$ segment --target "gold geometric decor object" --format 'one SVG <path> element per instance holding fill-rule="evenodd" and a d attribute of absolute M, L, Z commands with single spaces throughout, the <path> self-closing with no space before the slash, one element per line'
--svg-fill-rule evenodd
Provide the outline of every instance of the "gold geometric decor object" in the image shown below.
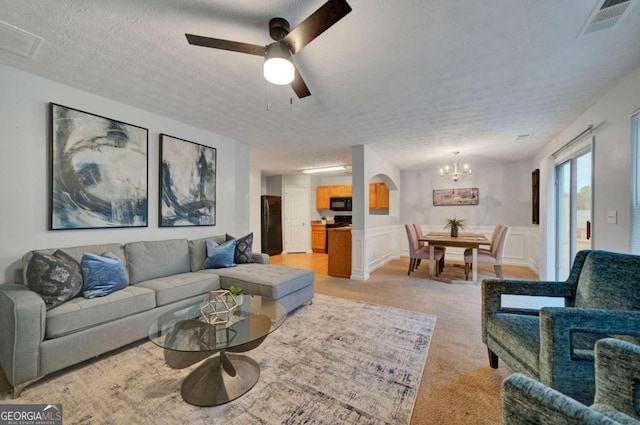
<path fill-rule="evenodd" d="M 234 312 L 238 307 L 238 303 L 234 295 L 227 290 L 214 290 L 209 292 L 200 305 L 199 310 L 204 320 L 211 325 L 228 325 Z"/>

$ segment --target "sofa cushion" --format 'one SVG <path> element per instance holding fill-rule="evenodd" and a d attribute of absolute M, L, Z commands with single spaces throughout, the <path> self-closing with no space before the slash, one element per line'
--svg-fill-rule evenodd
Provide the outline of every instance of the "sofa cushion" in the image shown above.
<path fill-rule="evenodd" d="M 236 246 L 234 256 L 234 262 L 237 264 L 243 264 L 250 263 L 254 262 L 252 255 L 253 231 L 247 235 L 237 239 L 232 236 L 228 234 L 225 235 L 227 241 L 236 239 Z"/>
<path fill-rule="evenodd" d="M 101 256 L 96 254 L 86 253 L 82 256 L 81 264 L 83 276 L 83 284 L 82 293 L 85 298 L 91 298 L 102 297 L 119 290 L 123 289 L 127 286 L 127 282 L 122 264 L 117 256 L 113 253 L 107 252 Z"/>
<path fill-rule="evenodd" d="M 234 268 L 203 270 L 199 273 L 214 273 L 220 276 L 220 284 L 223 289 L 228 289 L 233 285 L 240 287 L 246 294 L 259 295 L 274 299 L 278 299 L 302 288 L 313 284 L 314 279 L 314 275 L 312 271 L 302 269 L 273 265 L 251 263 L 239 265 Z"/>
<path fill-rule="evenodd" d="M 26 270 L 26 274 L 28 277 L 28 282 L 27 286 L 33 291 L 39 294 L 44 300 L 47 310 L 51 309 L 78 295 L 82 288 L 83 282 L 82 272 L 78 263 L 67 254 L 60 250 L 56 250 L 53 255 L 50 255 L 34 252 Z"/>
<path fill-rule="evenodd" d="M 580 273 L 576 293 L 575 307 L 614 310 L 640 310 L 640 256 L 594 250 L 589 253 L 585 260 Z"/>
<path fill-rule="evenodd" d="M 124 267 L 125 277 L 129 283 L 129 277 L 127 267 L 127 260 L 125 254 L 124 248 L 121 244 L 115 243 L 110 244 L 104 244 L 80 246 L 75 247 L 61 248 L 59 249 L 71 257 L 80 264 L 83 254 L 86 252 L 94 254 L 101 255 L 106 252 L 112 252 L 120 259 Z M 49 255 L 52 255 L 59 248 L 53 248 L 51 249 L 45 249 L 30 251 L 25 254 L 22 259 L 24 285 L 28 283 L 28 276 L 26 276 L 26 271 L 30 260 L 34 252 L 38 252 Z"/>
<path fill-rule="evenodd" d="M 210 237 L 193 240 L 188 240 L 188 245 L 190 260 L 191 271 L 194 272 L 201 270 L 204 263 L 207 257 L 206 241 L 209 240 L 215 241 L 216 243 L 221 244 L 226 241 L 225 235 L 219 235 L 217 236 L 210 236 Z"/>
<path fill-rule="evenodd" d="M 235 267 L 234 259 L 236 244 L 235 240 L 228 241 L 222 244 L 218 244 L 210 240 L 206 240 L 207 252 L 207 257 L 202 267 L 204 269 L 215 269 L 220 268 Z"/>
<path fill-rule="evenodd" d="M 189 272 L 145 281 L 134 286 L 151 289 L 155 292 L 156 302 L 156 306 L 161 306 L 202 294 L 205 294 L 210 291 L 220 289 L 220 281 L 219 276 L 210 274 L 206 275 L 205 274 Z"/>
<path fill-rule="evenodd" d="M 55 338 L 76 332 L 141 312 L 153 309 L 155 305 L 155 294 L 153 290 L 147 288 L 132 286 L 127 286 L 126 288 L 103 297 L 88 299 L 77 297 L 70 300 L 59 306 L 47 311 L 46 318 L 45 338 Z"/>
<path fill-rule="evenodd" d="M 128 261 L 129 275 L 131 284 L 135 284 L 147 280 L 189 272 L 190 270 L 190 263 L 188 241 L 185 239 L 173 239 L 175 240 L 148 241 L 127 243 L 124 247 Z"/>

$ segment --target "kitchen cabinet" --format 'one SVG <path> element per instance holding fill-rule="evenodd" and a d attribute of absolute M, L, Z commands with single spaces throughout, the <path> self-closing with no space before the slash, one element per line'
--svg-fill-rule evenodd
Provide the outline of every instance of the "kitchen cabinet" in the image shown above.
<path fill-rule="evenodd" d="M 312 251 L 316 253 L 325 253 L 326 243 L 326 225 L 318 224 L 311 224 L 311 239 Z"/>
<path fill-rule="evenodd" d="M 321 210 L 330 210 L 330 197 L 352 197 L 352 185 L 331 185 L 329 186 L 317 186 L 316 191 L 316 209 Z"/>
<path fill-rule="evenodd" d="M 316 192 L 316 209 L 321 210 L 330 210 L 330 196 L 331 198 L 330 190 L 331 186 L 318 186 Z"/>
<path fill-rule="evenodd" d="M 352 186 L 350 185 L 333 185 L 328 187 L 330 187 L 330 196 L 333 197 L 351 197 L 352 195 Z"/>
<path fill-rule="evenodd" d="M 369 183 L 369 209 L 389 209 L 389 191 L 385 183 L 381 182 L 374 183 Z"/>
<path fill-rule="evenodd" d="M 328 274 L 331 276 L 345 278 L 349 279 L 351 276 L 351 251 L 352 239 L 351 228 L 336 228 L 327 230 L 328 244 Z"/>

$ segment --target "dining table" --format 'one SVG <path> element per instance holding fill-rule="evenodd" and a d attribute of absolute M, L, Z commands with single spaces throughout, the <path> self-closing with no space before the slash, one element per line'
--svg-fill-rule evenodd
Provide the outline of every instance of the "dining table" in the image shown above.
<path fill-rule="evenodd" d="M 480 245 L 490 245 L 490 242 L 484 234 L 474 233 L 459 233 L 458 236 L 451 236 L 450 232 L 430 232 L 417 239 L 422 242 L 428 243 L 430 256 L 429 265 L 430 276 L 434 276 L 435 270 L 435 257 L 434 246 L 445 246 L 465 248 L 472 248 L 472 279 L 474 282 L 478 280 L 478 263 L 477 259 L 478 249 Z"/>

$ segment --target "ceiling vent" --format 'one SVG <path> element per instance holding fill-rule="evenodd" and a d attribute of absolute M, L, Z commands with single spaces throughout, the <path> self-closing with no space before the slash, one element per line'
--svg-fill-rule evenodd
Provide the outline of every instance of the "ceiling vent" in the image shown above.
<path fill-rule="evenodd" d="M 522 134 L 517 136 L 515 140 L 518 141 L 524 141 L 530 139 L 533 135 L 533 133 L 529 134 Z"/>
<path fill-rule="evenodd" d="M 16 54 L 30 58 L 34 57 L 43 39 L 40 37 L 13 26 L 1 21 L 0 22 L 0 49 Z"/>
<path fill-rule="evenodd" d="M 579 36 L 615 26 L 629 11 L 634 0 L 598 0 L 592 12 L 583 26 L 578 35 Z"/>

